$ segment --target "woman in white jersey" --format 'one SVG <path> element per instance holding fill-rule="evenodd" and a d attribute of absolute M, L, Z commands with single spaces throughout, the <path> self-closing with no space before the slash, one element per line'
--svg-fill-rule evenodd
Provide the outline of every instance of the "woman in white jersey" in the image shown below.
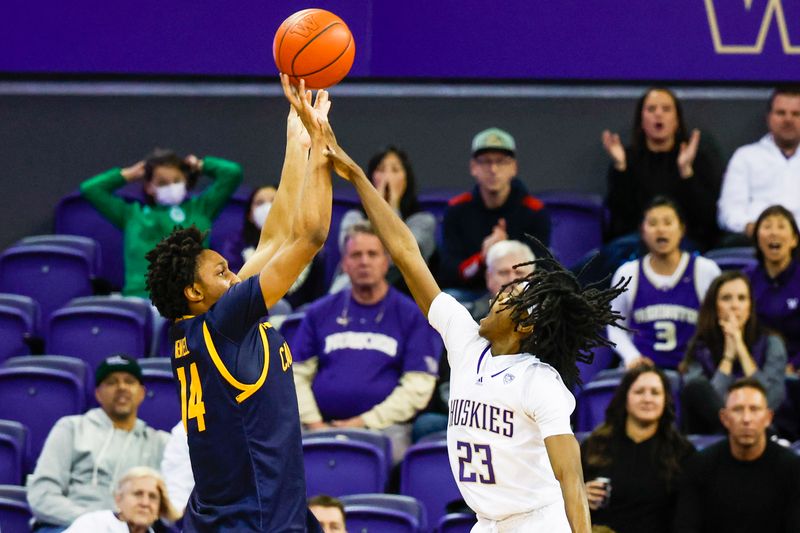
<path fill-rule="evenodd" d="M 568 422 L 576 402 L 569 390 L 579 376 L 575 360 L 587 361 L 590 348 L 607 342 L 601 336 L 604 327 L 620 318 L 611 311 L 610 302 L 624 288 L 618 287 L 603 291 L 581 288 L 574 277 L 551 257 L 535 260 L 536 270 L 529 276 L 506 285 L 493 300 L 489 314 L 478 325 L 462 305 L 440 290 L 422 257 L 412 233 L 374 189 L 368 178 L 339 146 L 331 146 L 328 151 L 337 172 L 354 184 L 369 218 L 403 276 L 419 307 L 444 340 L 451 369 L 448 433 L 448 452 L 454 477 L 465 500 L 479 518 L 472 532 L 590 532 L 589 512 L 582 475 L 579 448 Z"/>

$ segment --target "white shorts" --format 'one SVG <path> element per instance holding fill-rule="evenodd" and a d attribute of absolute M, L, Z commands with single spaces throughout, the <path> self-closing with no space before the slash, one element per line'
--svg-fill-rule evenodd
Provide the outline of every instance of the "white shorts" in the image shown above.
<path fill-rule="evenodd" d="M 527 513 L 514 515 L 499 521 L 478 517 L 478 523 L 472 528 L 471 533 L 570 533 L 571 530 L 563 503 L 560 501 Z"/>

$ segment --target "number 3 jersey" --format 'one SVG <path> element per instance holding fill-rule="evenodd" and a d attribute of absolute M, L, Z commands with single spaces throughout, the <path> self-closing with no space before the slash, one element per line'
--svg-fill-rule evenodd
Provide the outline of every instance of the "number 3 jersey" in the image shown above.
<path fill-rule="evenodd" d="M 177 321 L 169 333 L 175 348 L 172 364 L 181 402 L 182 419 L 187 431 L 195 487 L 190 497 L 184 521 L 185 531 L 243 531 L 306 532 L 306 493 L 297 402 L 291 367 L 291 352 L 281 335 L 267 322 L 259 320 L 267 314 L 257 275 L 229 289 L 209 311 L 201 315 Z"/>
<path fill-rule="evenodd" d="M 433 300 L 428 317 L 431 324 L 441 335 L 446 347 L 451 370 L 447 440 L 450 465 L 460 491 L 466 502 L 479 516 L 491 520 L 501 520 L 515 514 L 525 513 L 556 503 L 563 505 L 561 489 L 552 469 L 543 439 L 553 435 L 572 434 L 569 418 L 576 401 L 554 369 L 531 354 L 492 356 L 489 342 L 478 335 L 478 327 L 467 310 L 448 294 L 441 293 Z"/>
<path fill-rule="evenodd" d="M 695 332 L 700 304 L 711 281 L 719 274 L 720 270 L 711 260 L 684 252 L 674 273 L 670 275 L 659 275 L 650 267 L 650 254 L 639 260 L 626 263 L 615 273 L 613 282 L 623 277 L 632 277 L 627 292 L 617 297 L 612 306 L 626 318 L 626 324 L 633 332 L 629 334 L 609 326 L 609 338 L 617 344 L 617 351 L 625 352 L 625 340 L 618 337 L 629 335 L 635 351 L 651 359 L 658 367 L 675 369 L 683 358 L 689 341 Z"/>

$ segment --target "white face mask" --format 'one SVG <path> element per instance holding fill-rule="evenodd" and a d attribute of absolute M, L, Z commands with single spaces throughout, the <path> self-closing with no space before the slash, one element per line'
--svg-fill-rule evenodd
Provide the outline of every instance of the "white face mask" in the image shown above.
<path fill-rule="evenodd" d="M 256 226 L 260 229 L 262 229 L 272 205 L 272 202 L 266 202 L 259 205 L 253 209 L 252 214 L 253 221 Z"/>
<path fill-rule="evenodd" d="M 168 185 L 159 186 L 155 188 L 155 202 L 160 205 L 173 206 L 181 204 L 186 197 L 187 191 L 185 182 L 179 182 Z"/>

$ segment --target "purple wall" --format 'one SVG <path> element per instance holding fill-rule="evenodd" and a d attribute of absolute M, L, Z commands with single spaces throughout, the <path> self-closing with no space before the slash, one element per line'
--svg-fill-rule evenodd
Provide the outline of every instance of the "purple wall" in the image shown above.
<path fill-rule="evenodd" d="M 346 21 L 354 34 L 357 50 L 351 77 L 443 79 L 448 78 L 562 80 L 800 81 L 800 0 L 753 0 L 748 10 L 745 0 L 643 1 L 530 0 L 460 1 L 319 0 L 310 5 L 334 11 Z M 272 36 L 283 18 L 308 5 L 286 0 L 142 0 L 135 2 L 84 0 L 5 0 L 0 17 L 0 73 L 272 76 L 276 72 L 271 55 Z"/>

